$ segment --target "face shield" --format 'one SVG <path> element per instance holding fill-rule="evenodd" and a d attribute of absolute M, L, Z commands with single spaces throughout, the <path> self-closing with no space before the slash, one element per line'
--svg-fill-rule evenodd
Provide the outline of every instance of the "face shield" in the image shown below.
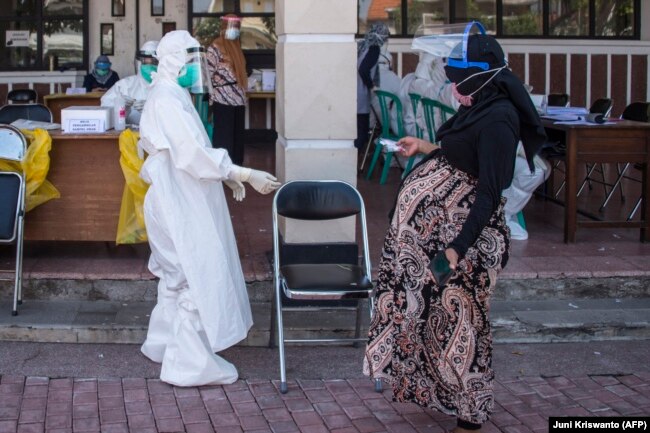
<path fill-rule="evenodd" d="M 412 49 L 424 52 L 442 58 L 447 58 L 448 65 L 459 68 L 478 67 L 484 70 L 488 70 L 489 64 L 482 62 L 467 62 L 467 42 L 470 35 L 478 33 L 485 34 L 485 30 L 481 23 L 475 21 L 468 23 L 420 26 L 417 30 L 411 46 Z"/>
<path fill-rule="evenodd" d="M 224 35 L 225 39 L 231 40 L 235 40 L 239 38 L 240 34 L 241 24 L 241 18 L 234 16 L 225 16 L 221 18 L 222 24 L 222 28 L 224 31 Z"/>
<path fill-rule="evenodd" d="M 211 81 L 209 77 L 206 55 L 204 47 L 192 47 L 187 49 L 186 62 L 179 72 L 178 79 L 178 84 L 187 89 L 193 94 L 208 94 L 212 91 Z"/>
<path fill-rule="evenodd" d="M 111 63 L 101 62 L 95 62 L 95 73 L 99 76 L 106 76 L 109 72 L 111 67 Z"/>
<path fill-rule="evenodd" d="M 158 60 L 154 56 L 156 51 L 146 51 L 140 50 L 136 55 L 135 65 L 137 73 L 139 73 L 149 84 L 152 80 L 152 73 L 156 71 L 158 64 Z"/>

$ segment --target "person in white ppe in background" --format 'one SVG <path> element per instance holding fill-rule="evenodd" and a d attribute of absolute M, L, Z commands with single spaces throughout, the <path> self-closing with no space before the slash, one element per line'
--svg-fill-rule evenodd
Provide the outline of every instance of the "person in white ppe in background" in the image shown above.
<path fill-rule="evenodd" d="M 139 125 L 141 115 L 149 90 L 150 85 L 152 78 L 152 73 L 156 71 L 158 61 L 154 56 L 158 45 L 158 41 L 147 41 L 142 46 L 136 55 L 135 62 L 136 75 L 123 78 L 113 85 L 101 98 L 101 106 L 106 106 L 115 107 L 123 103 L 127 110 L 126 123 L 129 125 Z"/>
<path fill-rule="evenodd" d="M 141 348 L 142 353 L 155 362 L 162 362 L 161 380 L 177 386 L 192 386 L 233 383 L 238 376 L 235 366 L 215 354 L 243 340 L 252 325 L 252 316 L 230 216 L 222 184 L 232 189 L 236 201 L 245 197 L 245 181 L 261 194 L 268 194 L 281 185 L 269 173 L 233 165 L 225 149 L 213 148 L 199 116 L 194 107 L 190 93 L 209 92 L 210 85 L 203 47 L 186 31 L 172 31 L 163 37 L 158 46 L 156 56 L 160 62 L 144 107 L 140 124 L 140 146 L 149 154 L 139 175 L 151 185 L 145 197 L 144 216 L 151 249 L 149 270 L 160 279 L 157 303 L 151 315 L 147 337 Z"/>
<path fill-rule="evenodd" d="M 524 240 L 528 239 L 528 232 L 520 223 L 518 219 L 518 213 L 522 211 L 534 192 L 549 176 L 551 172 L 551 165 L 547 160 L 538 155 L 533 158 L 535 169 L 534 173 L 530 172 L 521 141 L 518 146 L 512 183 L 509 187 L 502 192 L 502 196 L 507 199 L 504 209 L 506 223 L 510 229 L 511 233 L 511 239 L 516 240 Z"/>

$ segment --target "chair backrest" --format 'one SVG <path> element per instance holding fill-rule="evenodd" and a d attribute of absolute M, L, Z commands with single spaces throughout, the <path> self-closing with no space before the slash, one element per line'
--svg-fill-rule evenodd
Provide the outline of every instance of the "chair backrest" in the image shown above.
<path fill-rule="evenodd" d="M 417 112 L 418 106 L 422 97 L 418 94 L 414 93 L 408 93 L 411 103 L 413 112 L 413 116 L 415 125 L 416 135 L 419 138 L 423 138 L 423 133 L 422 129 L 417 122 Z"/>
<path fill-rule="evenodd" d="M 623 119 L 644 122 L 649 122 L 650 112 L 650 102 L 633 102 L 625 108 L 621 116 Z"/>
<path fill-rule="evenodd" d="M 22 187 L 23 179 L 18 173 L 6 172 L 0 172 L 0 202 L 3 206 L 0 206 L 0 243 L 10 243 L 14 241 L 16 237 L 18 217 L 19 213 L 22 208 L 21 202 L 22 198 Z"/>
<path fill-rule="evenodd" d="M 39 104 L 11 104 L 0 107 L 0 123 L 4 123 L 8 124 L 18 119 L 23 119 L 47 122 L 52 122 L 52 113 L 45 105 Z"/>
<path fill-rule="evenodd" d="M 362 199 L 354 187 L 342 181 L 294 181 L 286 184 L 279 189 L 274 200 L 275 211 L 281 216 L 293 219 L 308 220 L 326 220 L 342 218 L 358 214 L 362 209 Z"/>
<path fill-rule="evenodd" d="M 11 104 L 16 103 L 36 103 L 38 98 L 37 92 L 32 89 L 15 89 L 8 92 L 7 97 L 7 103 Z"/>
<path fill-rule="evenodd" d="M 601 114 L 606 117 L 610 114 L 612 107 L 613 103 L 612 99 L 608 98 L 599 98 L 590 106 L 589 112 L 593 114 Z"/>
<path fill-rule="evenodd" d="M 366 270 L 370 269 L 370 259 L 368 253 L 369 249 L 365 210 L 363 199 L 358 191 L 351 185 L 341 180 L 310 180 L 306 181 L 292 181 L 285 184 L 277 190 L 272 204 L 273 216 L 273 228 L 274 250 L 277 258 L 280 252 L 278 216 L 292 219 L 316 221 L 337 219 L 358 215 L 361 228 L 361 237 L 363 244 L 363 254 Z M 275 271 L 280 267 L 279 258 L 274 263 Z"/>
<path fill-rule="evenodd" d="M 381 115 L 382 137 L 386 138 L 390 138 L 391 112 L 391 106 L 395 107 L 396 113 L 398 130 L 396 132 L 397 136 L 401 137 L 405 136 L 403 121 L 403 108 L 399 97 L 393 93 L 381 90 L 376 90 L 375 93 L 377 95 L 381 111 Z"/>
<path fill-rule="evenodd" d="M 435 113 L 438 109 L 442 123 L 446 122 L 450 116 L 452 116 L 457 113 L 454 109 L 436 100 L 428 98 L 422 98 L 421 101 L 425 115 L 425 119 L 427 126 L 427 130 L 429 137 L 429 141 L 433 143 L 436 141 L 436 132 L 440 125 L 436 125 Z"/>
<path fill-rule="evenodd" d="M 16 128 L 10 125 L 0 124 L 0 159 L 15 161 L 22 161 L 25 155 L 27 146 L 27 141 L 24 135 Z"/>
<path fill-rule="evenodd" d="M 554 93 L 547 95 L 547 105 L 550 106 L 565 107 L 569 105 L 569 101 L 570 99 L 568 94 L 564 93 Z"/>

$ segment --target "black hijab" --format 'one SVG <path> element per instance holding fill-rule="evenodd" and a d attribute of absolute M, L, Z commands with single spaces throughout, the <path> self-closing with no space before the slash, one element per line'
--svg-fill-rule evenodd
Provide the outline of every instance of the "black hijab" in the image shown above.
<path fill-rule="evenodd" d="M 457 87 L 459 92 L 467 96 L 489 81 L 486 85 L 473 95 L 474 101 L 471 106 L 461 106 L 458 113 L 441 126 L 436 135 L 439 140 L 449 133 L 461 131 L 478 122 L 491 122 L 491 115 L 497 122 L 496 113 L 491 108 L 495 102 L 508 98 L 518 112 L 520 137 L 522 142 L 530 170 L 534 172 L 533 158 L 538 152 L 546 140 L 546 134 L 536 109 L 522 83 L 509 69 L 504 68 L 497 72 L 498 68 L 506 66 L 505 56 L 499 44 L 491 35 L 476 34 L 469 37 L 467 45 L 467 60 L 471 62 L 486 62 L 494 72 L 482 74 L 471 78 Z M 446 66 L 445 70 L 448 78 L 454 83 L 460 84 L 467 77 L 484 70 L 477 67 L 461 68 Z"/>

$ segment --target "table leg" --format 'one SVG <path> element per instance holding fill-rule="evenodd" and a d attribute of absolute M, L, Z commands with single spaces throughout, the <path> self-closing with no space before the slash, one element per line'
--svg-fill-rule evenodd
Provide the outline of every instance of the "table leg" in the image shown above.
<path fill-rule="evenodd" d="M 565 164 L 565 176 L 566 180 L 565 195 L 564 241 L 566 243 L 575 243 L 577 222 L 577 199 L 576 195 L 577 185 L 577 132 L 573 129 L 569 129 L 566 134 L 567 146 Z"/>
<path fill-rule="evenodd" d="M 650 175 L 650 169 L 649 164 L 647 161 L 642 167 L 642 187 L 641 189 L 642 193 L 641 214 L 640 219 L 644 222 L 645 226 L 640 229 L 640 239 L 642 242 L 646 242 L 650 241 L 650 232 L 649 227 L 650 225 L 648 219 L 650 216 L 650 201 L 649 197 Z"/>

